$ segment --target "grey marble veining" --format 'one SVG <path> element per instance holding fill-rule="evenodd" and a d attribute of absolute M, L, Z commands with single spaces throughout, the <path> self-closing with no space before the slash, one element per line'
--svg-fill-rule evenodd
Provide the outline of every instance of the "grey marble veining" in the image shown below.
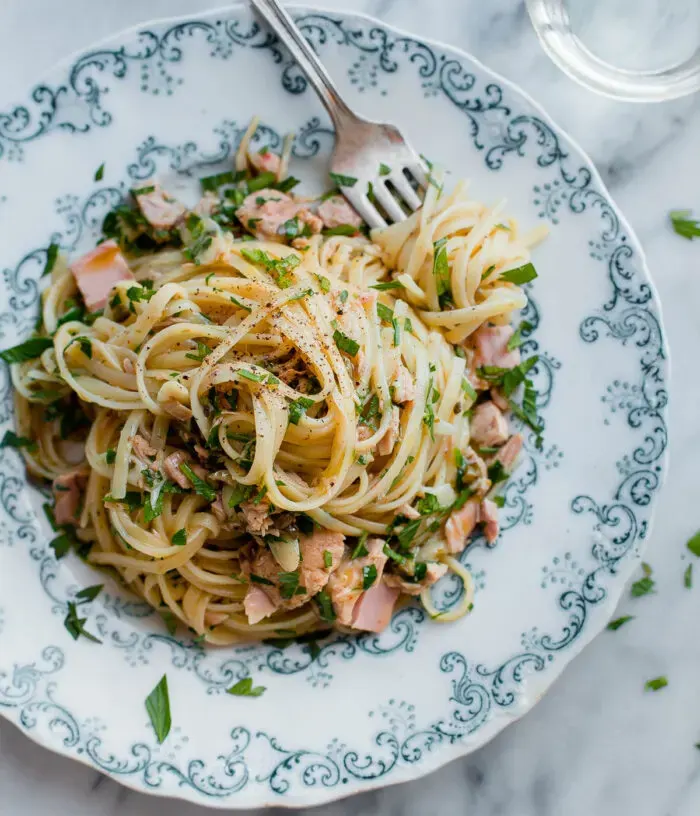
<path fill-rule="evenodd" d="M 536 708 L 477 753 L 416 782 L 364 795 L 317 809 L 318 816 L 408 816 L 468 814 L 478 816 L 699 816 L 700 800 L 700 704 L 697 679 L 700 674 L 700 586 L 691 592 L 682 587 L 686 540 L 700 525 L 700 504 L 697 493 L 700 434 L 697 350 L 700 346 L 700 246 L 673 235 L 665 216 L 672 207 L 700 207 L 700 95 L 660 105 L 636 106 L 596 97 L 572 83 L 543 55 L 520 0 L 327 0 L 320 6 L 366 11 L 402 28 L 464 48 L 529 92 L 589 152 L 644 246 L 662 300 L 673 361 L 671 416 L 671 470 L 658 506 L 656 526 L 646 559 L 654 566 L 658 589 L 654 597 L 623 601 L 620 611 L 636 615 L 634 625 L 600 635 L 574 662 Z M 61 57 L 123 27 L 161 16 L 196 12 L 211 5 L 211 0 L 25 0 L 4 0 L 0 5 L 0 99 L 3 108 Z M 157 816 L 205 816 L 203 808 L 136 795 L 89 769 L 37 747 L 4 722 L 0 726 L 0 816 Z M 658 695 L 643 692 L 645 679 L 667 674 L 670 686 Z"/>

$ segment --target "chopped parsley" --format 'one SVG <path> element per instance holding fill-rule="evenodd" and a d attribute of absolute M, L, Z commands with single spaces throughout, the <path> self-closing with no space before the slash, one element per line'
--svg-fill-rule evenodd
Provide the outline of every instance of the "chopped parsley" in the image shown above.
<path fill-rule="evenodd" d="M 692 564 L 689 564 L 684 573 L 684 586 L 689 589 L 692 588 Z"/>
<path fill-rule="evenodd" d="M 88 603 L 95 599 L 100 593 L 104 586 L 103 584 L 100 584 L 87 587 L 77 592 L 75 596 L 79 603 Z"/>
<path fill-rule="evenodd" d="M 14 449 L 26 448 L 28 452 L 33 452 L 37 450 L 37 443 L 29 438 L 22 436 L 17 436 L 12 430 L 7 430 L 4 435 L 2 441 L 0 441 L 0 448 L 9 447 L 16 448 Z"/>
<path fill-rule="evenodd" d="M 9 364 L 25 362 L 37 358 L 47 349 L 53 347 L 53 342 L 51 338 L 43 337 L 35 337 L 27 340 L 22 343 L 8 349 L 0 351 L 0 358 Z"/>
<path fill-rule="evenodd" d="M 211 502 L 213 502 L 216 498 L 216 491 L 209 485 L 195 474 L 190 465 L 185 462 L 180 464 L 180 469 L 192 484 L 196 493 Z"/>
<path fill-rule="evenodd" d="M 147 697 L 145 701 L 145 706 L 149 716 L 150 721 L 154 729 L 158 743 L 162 744 L 170 732 L 171 726 L 171 716 L 169 696 L 167 680 L 167 676 L 164 674 L 160 681 L 153 689 Z"/>
<path fill-rule="evenodd" d="M 66 347 L 67 348 L 74 343 L 78 343 L 81 351 L 84 355 L 90 359 L 92 358 L 92 343 L 89 337 L 82 336 L 73 338 Z"/>
<path fill-rule="evenodd" d="M 251 677 L 245 677 L 239 681 L 227 690 L 227 693 L 234 696 L 255 697 L 259 697 L 266 691 L 266 687 L 260 686 L 253 686 L 253 681 Z"/>
<path fill-rule="evenodd" d="M 509 270 L 500 274 L 500 280 L 519 285 L 527 283 L 538 277 L 537 273 L 532 263 L 527 263 L 523 265 Z"/>
<path fill-rule="evenodd" d="M 643 578 L 633 583 L 631 587 L 631 597 L 640 597 L 654 592 L 655 581 L 651 578 L 652 570 L 648 564 L 644 563 L 643 562 L 642 567 L 644 574 Z"/>
<path fill-rule="evenodd" d="M 359 232 L 358 228 L 350 224 L 341 224 L 336 226 L 327 228 L 322 231 L 323 236 L 329 237 L 334 236 L 354 236 Z"/>
<path fill-rule="evenodd" d="M 238 375 L 250 381 L 260 383 L 265 381 L 266 377 L 265 375 L 255 373 L 246 369 L 238 369 Z"/>
<path fill-rule="evenodd" d="M 185 222 L 185 224 L 191 236 L 191 241 L 183 251 L 184 257 L 195 264 L 200 265 L 204 254 L 210 247 L 217 232 L 207 228 L 203 219 L 194 213 L 189 213 Z"/>
<path fill-rule="evenodd" d="M 450 273 L 447 254 L 447 237 L 444 237 L 433 243 L 434 252 L 433 263 L 433 275 L 435 279 L 436 290 L 441 306 L 451 295 L 451 288 Z"/>
<path fill-rule="evenodd" d="M 430 515 L 439 512 L 441 508 L 437 498 L 433 493 L 429 493 L 417 501 L 415 509 L 423 516 Z"/>
<path fill-rule="evenodd" d="M 668 681 L 665 676 L 661 676 L 647 681 L 644 686 L 645 690 L 656 691 L 662 689 L 668 685 Z"/>
<path fill-rule="evenodd" d="M 314 275 L 316 277 L 322 292 L 326 293 L 330 292 L 331 286 L 331 282 L 327 277 L 320 275 Z"/>
<path fill-rule="evenodd" d="M 413 579 L 416 582 L 420 582 L 424 580 L 426 576 L 427 572 L 427 562 L 416 562 L 414 566 L 414 570 Z"/>
<path fill-rule="evenodd" d="M 700 531 L 698 531 L 689 539 L 686 545 L 688 550 L 693 554 L 698 557 L 700 557 Z"/>
<path fill-rule="evenodd" d="M 693 218 L 690 210 L 674 210 L 669 213 L 669 217 L 674 231 L 679 235 L 689 240 L 696 238 L 700 238 L 700 221 Z"/>
<path fill-rule="evenodd" d="M 503 464 L 500 460 L 496 460 L 489 465 L 487 472 L 488 477 L 492 484 L 494 485 L 507 480 L 510 474 L 505 468 Z"/>
<path fill-rule="evenodd" d="M 356 355 L 360 347 L 358 343 L 336 328 L 333 335 L 333 338 L 339 350 L 344 352 L 353 357 Z"/>
<path fill-rule="evenodd" d="M 142 494 L 137 491 L 127 491 L 124 497 L 119 499 L 115 498 L 108 494 L 104 496 L 104 501 L 111 503 L 125 504 L 131 513 L 141 508 L 143 504 Z"/>
<path fill-rule="evenodd" d="M 332 553 L 328 550 L 324 550 L 323 552 L 324 566 L 327 568 L 331 568 L 333 564 L 333 560 Z"/>
<path fill-rule="evenodd" d="M 200 341 L 196 341 L 197 343 L 197 353 L 189 352 L 185 354 L 186 358 L 201 362 L 211 353 L 212 349 L 204 343 Z"/>
<path fill-rule="evenodd" d="M 431 377 L 428 383 L 426 402 L 423 418 L 423 423 L 428 427 L 431 439 L 434 443 L 435 439 L 434 430 L 435 414 L 433 405 L 439 398 L 439 392 L 433 388 L 433 378 Z"/>
<path fill-rule="evenodd" d="M 390 174 L 391 172 L 391 168 L 387 165 L 383 163 L 380 163 L 379 168 L 379 175 L 381 176 L 385 176 Z"/>
<path fill-rule="evenodd" d="M 401 549 L 405 551 L 409 548 L 418 531 L 422 521 L 422 519 L 415 519 L 404 526 L 403 530 L 399 532 L 397 536 L 399 543 Z"/>
<path fill-rule="evenodd" d="M 85 624 L 88 618 L 81 618 L 78 614 L 78 605 L 74 602 L 68 602 L 67 606 L 68 610 L 67 614 L 64 620 L 64 626 L 73 638 L 75 640 L 82 636 L 91 641 L 100 644 L 103 642 L 85 629 Z"/>
<path fill-rule="evenodd" d="M 351 559 L 363 557 L 369 553 L 366 547 L 366 543 L 368 539 L 369 534 L 367 531 L 363 531 L 359 537 L 355 548 L 351 555 Z"/>
<path fill-rule="evenodd" d="M 349 296 L 349 294 L 348 290 L 343 290 L 340 292 L 339 299 L 342 305 L 346 303 Z"/>
<path fill-rule="evenodd" d="M 268 171 L 262 173 L 253 179 L 247 181 L 248 192 L 250 193 L 257 192 L 266 188 L 270 187 L 276 183 L 276 174 Z"/>
<path fill-rule="evenodd" d="M 394 314 L 392 310 L 384 304 L 377 302 L 376 307 L 377 314 L 381 320 L 389 324 L 391 324 L 394 318 Z"/>
<path fill-rule="evenodd" d="M 609 622 L 606 627 L 608 630 L 615 631 L 624 625 L 629 621 L 634 619 L 634 616 L 626 615 Z"/>
<path fill-rule="evenodd" d="M 296 255 L 292 254 L 280 259 L 275 259 L 266 252 L 259 249 L 249 250 L 245 248 L 240 250 L 242 257 L 252 263 L 260 264 L 264 266 L 265 270 L 274 276 L 279 287 L 284 289 L 292 285 L 291 273 L 300 263 L 300 258 Z"/>
<path fill-rule="evenodd" d="M 377 284 L 369 286 L 370 289 L 374 289 L 380 291 L 385 291 L 402 288 L 401 289 L 405 288 L 403 284 L 398 281 L 391 281 Z"/>
<path fill-rule="evenodd" d="M 250 572 L 250 578 L 251 582 L 259 584 L 264 585 L 274 586 L 274 582 L 273 582 L 266 578 Z"/>
<path fill-rule="evenodd" d="M 466 396 L 471 400 L 475 402 L 478 396 L 476 391 L 469 381 L 465 376 L 462 380 L 462 389 Z"/>
<path fill-rule="evenodd" d="M 137 188 L 132 188 L 131 191 L 132 196 L 136 197 L 149 194 L 155 191 L 155 185 L 148 185 L 143 187 Z"/>
<path fill-rule="evenodd" d="M 46 256 L 45 265 L 42 273 L 42 277 L 50 274 L 54 267 L 58 257 L 59 249 L 59 245 L 53 242 L 48 247 L 46 251 Z"/>
<path fill-rule="evenodd" d="M 355 177 L 350 176 L 332 172 L 330 172 L 329 176 L 332 182 L 338 187 L 352 187 L 357 183 L 358 179 Z"/>
<path fill-rule="evenodd" d="M 337 618 L 329 595 L 325 590 L 322 590 L 314 596 L 314 600 L 317 605 L 319 614 L 322 620 L 332 622 Z"/>
<path fill-rule="evenodd" d="M 95 172 L 94 177 L 94 181 L 98 182 L 103 180 L 105 168 L 105 163 L 102 163 Z"/>
<path fill-rule="evenodd" d="M 374 584 L 377 578 L 377 568 L 375 564 L 371 564 L 363 567 L 362 574 L 363 578 L 362 583 L 362 588 L 366 591 Z"/>
<path fill-rule="evenodd" d="M 296 425 L 298 425 L 300 420 L 306 413 L 307 409 L 314 405 L 314 401 L 304 397 L 300 397 L 299 399 L 292 401 L 289 405 L 289 423 Z"/>
<path fill-rule="evenodd" d="M 184 546 L 187 542 L 187 533 L 185 528 L 181 528 L 173 534 L 171 541 L 173 545 L 178 546 Z"/>
<path fill-rule="evenodd" d="M 280 182 L 279 182 L 274 185 L 276 189 L 282 192 L 287 193 L 290 191 L 300 183 L 300 180 L 292 176 L 290 176 Z"/>
<path fill-rule="evenodd" d="M 527 321 L 523 321 L 510 338 L 506 346 L 507 351 L 512 351 L 520 347 L 525 340 L 522 336 L 522 332 L 532 331 L 533 325 Z"/>
<path fill-rule="evenodd" d="M 241 180 L 243 174 L 233 171 L 225 171 L 220 173 L 200 178 L 201 187 L 203 191 L 215 192 L 220 187 L 226 184 L 234 184 Z"/>
<path fill-rule="evenodd" d="M 170 611 L 165 611 L 160 613 L 161 616 L 165 624 L 166 629 L 171 636 L 175 634 L 176 630 L 177 630 L 178 620 L 174 614 Z"/>
<path fill-rule="evenodd" d="M 396 563 L 401 565 L 405 565 L 409 563 L 410 559 L 402 555 L 394 550 L 386 543 L 383 548 L 383 552 L 388 558 L 392 560 Z"/>
<path fill-rule="evenodd" d="M 299 584 L 300 576 L 298 571 L 292 571 L 288 572 L 282 572 L 278 573 L 280 594 L 283 599 L 289 600 L 295 595 L 306 594 L 306 589 Z"/>
<path fill-rule="evenodd" d="M 286 221 L 279 227 L 278 232 L 277 233 L 289 239 L 293 239 L 299 237 L 310 237 L 312 233 L 308 224 L 300 221 L 298 217 L 296 216 Z"/>
<path fill-rule="evenodd" d="M 229 507 L 235 509 L 243 502 L 249 499 L 255 489 L 253 485 L 245 485 L 237 483 L 234 487 L 228 502 Z"/>
<path fill-rule="evenodd" d="M 246 311 L 250 312 L 253 310 L 235 297 L 236 296 L 230 295 L 230 301 L 240 308 L 244 309 Z"/>

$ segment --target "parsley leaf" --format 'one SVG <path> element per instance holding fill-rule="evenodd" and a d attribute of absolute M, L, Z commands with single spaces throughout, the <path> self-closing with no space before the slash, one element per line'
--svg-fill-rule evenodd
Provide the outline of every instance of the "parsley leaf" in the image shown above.
<path fill-rule="evenodd" d="M 88 603 L 95 599 L 100 593 L 104 586 L 103 584 L 87 587 L 76 593 L 76 599 L 79 599 L 79 603 Z"/>
<path fill-rule="evenodd" d="M 651 577 L 651 567 L 646 564 L 642 564 L 644 574 L 643 578 L 633 583 L 631 587 L 631 597 L 640 597 L 654 592 L 655 581 Z"/>
<path fill-rule="evenodd" d="M 264 585 L 274 586 L 274 582 L 273 582 L 266 578 L 250 572 L 250 578 L 251 582 L 259 584 Z"/>
<path fill-rule="evenodd" d="M 165 673 L 161 679 L 148 696 L 145 701 L 145 706 L 149 716 L 150 721 L 153 727 L 159 744 L 162 744 L 170 732 L 171 726 L 171 716 L 169 696 L 167 680 Z"/>
<path fill-rule="evenodd" d="M 381 320 L 389 324 L 391 324 L 394 318 L 394 313 L 389 307 L 379 302 L 376 305 L 377 314 Z"/>
<path fill-rule="evenodd" d="M 669 215 L 673 229 L 679 235 L 689 240 L 696 238 L 700 238 L 700 221 L 694 219 L 690 210 L 675 210 L 670 212 Z"/>
<path fill-rule="evenodd" d="M 692 564 L 689 564 L 684 573 L 684 586 L 689 589 L 692 588 Z"/>
<path fill-rule="evenodd" d="M 180 469 L 183 473 L 191 482 L 196 493 L 211 502 L 215 501 L 216 497 L 216 491 L 209 485 L 195 474 L 190 465 L 185 462 L 180 464 Z"/>
<path fill-rule="evenodd" d="M 59 245 L 53 242 L 48 247 L 46 251 L 46 259 L 44 268 L 42 272 L 42 277 L 50 274 L 54 267 L 59 254 Z"/>
<path fill-rule="evenodd" d="M 447 236 L 434 242 L 433 273 L 435 281 L 438 298 L 443 298 L 451 293 L 451 284 L 449 267 L 446 247 L 447 241 Z"/>
<path fill-rule="evenodd" d="M 352 187 L 357 183 L 358 179 L 354 177 L 346 175 L 330 172 L 329 174 L 330 178 L 337 187 L 343 187 L 341 186 Z"/>
<path fill-rule="evenodd" d="M 339 350 L 345 352 L 353 357 L 356 355 L 360 347 L 358 343 L 340 331 L 336 329 L 333 334 L 333 338 Z"/>
<path fill-rule="evenodd" d="M 359 233 L 359 229 L 351 224 L 342 224 L 336 226 L 323 229 L 322 233 L 324 237 L 339 236 L 353 236 Z"/>
<path fill-rule="evenodd" d="M 8 349 L 0 351 L 0 358 L 9 364 L 23 362 L 37 358 L 47 349 L 53 347 L 53 342 L 51 338 L 43 337 L 35 337 L 27 340 L 22 343 Z"/>
<path fill-rule="evenodd" d="M 370 289 L 374 289 L 380 291 L 386 291 L 396 289 L 401 289 L 405 288 L 403 284 L 398 281 L 391 281 L 377 284 L 369 286 Z"/>
<path fill-rule="evenodd" d="M 689 539 L 686 545 L 688 550 L 696 556 L 700 558 L 700 531 L 698 531 Z"/>
<path fill-rule="evenodd" d="M 337 618 L 329 595 L 325 590 L 322 590 L 314 596 L 314 600 L 317 604 L 320 617 L 325 621 L 332 622 Z"/>
<path fill-rule="evenodd" d="M 36 442 L 24 436 L 17 436 L 12 430 L 7 430 L 0 444 L 0 448 L 9 447 L 16 448 L 14 449 L 26 448 L 28 452 L 36 451 L 38 446 Z"/>
<path fill-rule="evenodd" d="M 288 572 L 281 572 L 278 574 L 280 594 L 283 599 L 289 600 L 296 594 L 305 594 L 305 588 L 299 585 L 300 576 L 298 571 L 292 571 Z"/>
<path fill-rule="evenodd" d="M 230 508 L 235 508 L 248 499 L 255 489 L 253 485 L 247 485 L 236 483 L 229 499 L 228 504 Z"/>
<path fill-rule="evenodd" d="M 94 175 L 94 181 L 98 182 L 103 180 L 105 167 L 105 163 L 103 162 L 96 171 Z"/>
<path fill-rule="evenodd" d="M 532 263 L 523 264 L 525 265 L 508 270 L 500 275 L 500 280 L 512 283 L 518 285 L 524 284 L 538 277 L 537 273 Z"/>
<path fill-rule="evenodd" d="M 178 546 L 184 546 L 187 542 L 187 533 L 185 528 L 181 528 L 173 534 L 171 541 L 173 545 Z"/>
<path fill-rule="evenodd" d="M 375 564 L 371 564 L 363 567 L 362 573 L 363 577 L 362 587 L 365 591 L 369 589 L 375 582 L 377 577 L 377 568 Z"/>
<path fill-rule="evenodd" d="M 609 622 L 606 628 L 611 631 L 615 631 L 628 622 L 634 619 L 634 616 L 626 615 Z"/>
<path fill-rule="evenodd" d="M 266 252 L 257 248 L 252 250 L 244 248 L 240 250 L 242 256 L 250 262 L 263 265 L 265 269 L 275 277 L 277 283 L 280 288 L 287 288 L 292 285 L 291 275 L 291 271 L 297 267 L 300 263 L 300 258 L 296 255 L 292 254 L 280 259 L 275 259 Z"/>
<path fill-rule="evenodd" d="M 197 345 L 197 353 L 189 352 L 185 354 L 185 357 L 196 361 L 201 362 L 210 354 L 212 350 L 209 346 L 204 343 L 200 341 L 196 341 Z"/>
<path fill-rule="evenodd" d="M 307 409 L 314 405 L 314 401 L 304 397 L 300 397 L 300 398 L 289 403 L 289 423 L 296 425 L 298 425 L 300 420 L 306 413 Z"/>
<path fill-rule="evenodd" d="M 100 644 L 103 642 L 83 628 L 88 618 L 82 618 L 78 617 L 77 606 L 75 602 L 67 602 L 68 612 L 64 620 L 64 625 L 75 641 L 81 636 L 96 643 Z"/>
<path fill-rule="evenodd" d="M 523 321 L 510 338 L 506 346 L 507 351 L 512 351 L 520 347 L 525 340 L 522 336 L 522 332 L 532 331 L 533 325 L 527 321 Z"/>
<path fill-rule="evenodd" d="M 668 681 L 665 676 L 661 676 L 647 681 L 644 686 L 645 690 L 657 691 L 664 688 L 668 685 Z"/>
<path fill-rule="evenodd" d="M 262 695 L 266 691 L 266 687 L 260 686 L 253 687 L 253 682 L 251 677 L 247 677 L 242 679 L 232 686 L 231 688 L 227 689 L 227 693 L 235 696 L 258 697 Z"/>
<path fill-rule="evenodd" d="M 390 174 L 391 172 L 391 168 L 387 165 L 383 163 L 380 163 L 379 168 L 379 175 L 381 176 L 385 176 Z"/>
<path fill-rule="evenodd" d="M 366 542 L 368 539 L 369 534 L 367 531 L 363 531 L 359 537 L 355 548 L 351 555 L 351 559 L 355 559 L 361 557 L 363 557 L 369 553 L 366 547 Z"/>

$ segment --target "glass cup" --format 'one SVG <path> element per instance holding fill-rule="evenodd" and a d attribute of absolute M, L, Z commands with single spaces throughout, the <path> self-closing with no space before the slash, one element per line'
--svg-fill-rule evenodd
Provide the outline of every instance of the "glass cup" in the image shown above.
<path fill-rule="evenodd" d="M 700 90 L 700 0 L 526 0 L 527 9 L 541 43 L 552 60 L 573 79 L 599 93 L 619 99 L 638 102 L 656 102 L 680 97 Z"/>

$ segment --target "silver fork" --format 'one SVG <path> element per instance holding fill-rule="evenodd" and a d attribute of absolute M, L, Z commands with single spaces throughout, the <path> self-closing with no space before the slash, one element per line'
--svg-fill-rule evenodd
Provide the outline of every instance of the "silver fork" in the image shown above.
<path fill-rule="evenodd" d="M 250 0 L 251 4 L 261 15 L 287 48 L 306 76 L 325 106 L 332 120 L 336 134 L 335 148 L 331 164 L 332 171 L 343 194 L 371 227 L 379 227 L 406 219 L 407 214 L 418 209 L 422 203 L 419 193 L 425 190 L 428 184 L 427 169 L 421 159 L 395 126 L 370 121 L 360 117 L 351 110 L 341 97 L 328 73 L 289 15 L 276 0 Z"/>

